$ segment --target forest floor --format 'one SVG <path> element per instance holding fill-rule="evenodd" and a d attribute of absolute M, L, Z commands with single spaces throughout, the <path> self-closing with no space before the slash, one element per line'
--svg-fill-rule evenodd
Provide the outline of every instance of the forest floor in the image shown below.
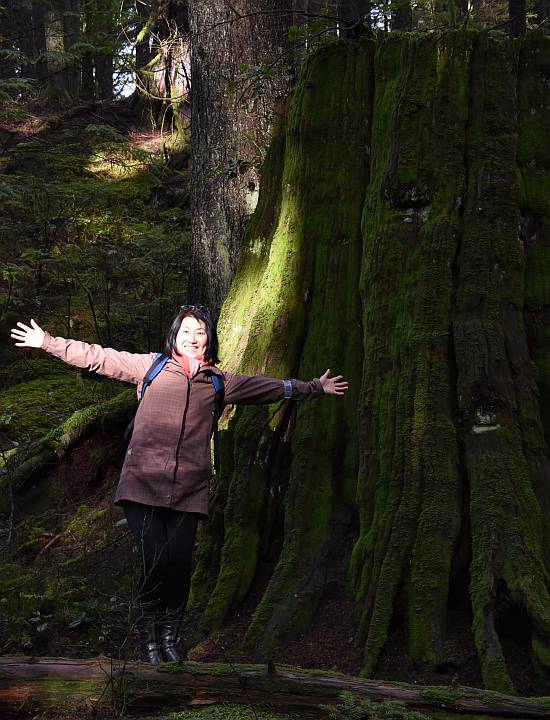
<path fill-rule="evenodd" d="M 145 342 L 154 345 L 161 331 L 163 307 L 157 305 L 158 317 L 145 315 L 160 281 L 151 268 L 166 263 L 165 304 L 174 305 L 182 279 L 174 270 L 188 241 L 188 149 L 166 152 L 166 138 L 134 129 L 127 114 L 114 107 L 85 108 L 61 118 L 48 113 L 0 128 L 3 150 L 0 160 L 0 195 L 10 200 L 2 248 L 15 287 L 3 310 L 1 332 L 5 341 L 10 323 L 33 312 L 47 314 L 60 332 L 79 324 L 125 346 Z M 0 573 L 0 652 L 4 654 L 88 656 L 122 652 L 130 659 L 138 656 L 138 640 L 132 617 L 132 594 L 138 565 L 120 510 L 112 506 L 112 494 L 125 451 L 122 438 L 102 435 L 87 440 L 53 471 L 20 489 L 10 509 L 11 488 L 3 486 Z M 184 629 L 184 643 L 192 660 L 279 663 L 359 674 L 363 653 L 352 603 L 339 588 L 322 600 L 314 627 L 269 658 L 242 651 L 239 645 L 272 568 L 264 565 L 255 588 L 225 627 L 205 638 L 198 637 L 192 618 Z M 5 452 L 26 440 L 41 436 L 79 408 L 115 394 L 122 387 L 100 382 L 34 356 L 24 362 L 12 348 L 3 346 L 0 380 L 0 442 Z M 467 610 L 457 603 L 454 626 L 449 628 L 448 650 L 453 661 L 438 673 L 423 673 L 410 667 L 402 650 L 405 642 L 394 633 L 381 660 L 378 678 L 431 685 L 482 685 Z M 510 635 L 511 676 L 522 695 L 549 694 L 536 677 L 520 639 Z M 98 253 L 87 256 L 75 282 L 74 261 L 80 235 L 92 233 Z M 173 234 L 174 224 L 183 229 L 170 257 L 156 256 L 158 237 Z M 138 237 L 147 239 L 139 251 L 149 262 L 128 266 L 126 249 Z M 235 711 L 216 716 L 214 709 L 204 718 L 245 718 Z M 100 265 L 105 253 L 111 253 L 115 274 Z M 32 255 L 32 241 L 43 240 L 42 255 Z M 40 304 L 34 301 L 37 285 L 44 290 Z M 78 141 L 86 128 L 89 146 Z M 97 305 L 91 305 L 86 289 L 92 290 Z M 260 711 L 246 716 L 265 720 Z M 135 172 L 125 172 L 134 162 Z"/>

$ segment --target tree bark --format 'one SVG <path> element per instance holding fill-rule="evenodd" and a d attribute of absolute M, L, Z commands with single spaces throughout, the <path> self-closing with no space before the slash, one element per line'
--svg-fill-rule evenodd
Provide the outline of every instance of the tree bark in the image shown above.
<path fill-rule="evenodd" d="M 510 23 L 509 24 L 509 31 L 512 36 L 518 37 L 524 34 L 526 30 L 526 0 L 508 0 L 508 10 Z"/>
<path fill-rule="evenodd" d="M 455 25 L 460 14 L 465 12 L 467 6 L 467 2 L 458 2 L 458 0 L 438 0 L 434 4 L 434 8 L 435 12 L 443 17 L 447 24 L 451 25 Z"/>
<path fill-rule="evenodd" d="M 201 623 L 209 629 L 222 623 L 230 607 L 246 597 L 265 547 L 280 547 L 279 540 L 285 540 L 274 574 L 247 631 L 246 643 L 267 652 L 308 628 L 329 578 L 337 580 L 343 569 L 337 558 L 342 549 L 332 536 L 349 537 L 349 523 L 353 515 L 357 453 L 355 411 L 359 382 L 353 383 L 362 354 L 359 326 L 354 320 L 349 328 L 338 318 L 359 317 L 360 215 L 368 171 L 368 144 L 371 95 L 371 45 L 352 44 L 328 46 L 303 72 L 285 133 L 278 135 L 263 174 L 265 190 L 245 240 L 247 251 L 224 308 L 219 327 L 226 365 L 237 372 L 270 374 L 279 377 L 314 377 L 327 366 L 337 368 L 353 381 L 351 393 L 335 407 L 327 402 L 280 410 L 272 420 L 251 408 L 237 411 L 222 439 L 222 478 L 217 482 L 211 531 L 201 548 L 193 600 L 200 604 L 208 600 Z M 351 143 L 336 142 L 343 128 Z M 336 346 L 347 348 L 344 354 L 336 353 Z M 339 310 L 336 315 L 326 311 L 330 307 Z M 223 544 L 223 532 L 231 542 Z M 289 440 L 292 434 L 292 459 Z"/>
<path fill-rule="evenodd" d="M 287 62 L 284 56 L 289 14 L 278 12 L 289 7 L 283 0 L 256 0 L 252 3 L 236 2 L 230 6 L 221 0 L 199 0 L 190 4 L 190 22 L 192 37 L 192 148 L 193 158 L 192 181 L 192 238 L 193 252 L 188 294 L 190 301 L 208 305 L 217 317 L 240 257 L 242 235 L 245 223 L 256 205 L 259 181 L 258 166 L 267 145 L 275 107 L 287 95 L 289 84 Z"/>
<path fill-rule="evenodd" d="M 65 0 L 64 7 L 64 42 L 65 50 L 70 51 L 72 47 L 80 38 L 80 0 Z M 76 98 L 81 95 L 81 70 L 80 63 L 74 60 L 68 64 L 66 69 L 67 81 L 67 88 L 71 97 Z"/>
<path fill-rule="evenodd" d="M 47 55 L 46 61 L 47 65 L 47 86 L 50 95 L 56 98 L 66 98 L 68 94 L 68 87 L 66 65 L 63 55 L 65 49 L 64 8 L 64 0 L 54 0 L 48 7 L 45 13 L 45 47 Z"/>
<path fill-rule="evenodd" d="M 412 31 L 412 10 L 410 0 L 392 0 L 390 8 L 391 8 L 391 30 L 408 31 Z"/>
<path fill-rule="evenodd" d="M 169 664 L 156 669 L 143 663 L 117 661 L 104 657 L 87 660 L 55 658 L 30 658 L 5 656 L 0 659 L 0 710 L 3 718 L 18 718 L 39 711 L 79 711 L 93 716 L 102 709 L 129 710 L 132 714 L 169 709 L 181 709 L 206 703 L 227 702 L 246 705 L 267 704 L 282 709 L 294 710 L 298 707 L 320 714 L 319 704 L 337 704 L 341 691 L 351 692 L 358 697 L 379 701 L 398 700 L 408 707 L 447 711 L 445 717 L 452 720 L 455 712 L 469 716 L 520 718 L 524 720 L 549 717 L 548 703 L 533 699 L 517 698 L 464 687 L 423 687 L 368 681 L 348 676 L 312 673 L 298 669 L 255 665 L 212 665 L 190 662 L 179 665 Z"/>
<path fill-rule="evenodd" d="M 550 0 L 538 0 L 535 4 L 534 8 L 538 24 L 539 23 L 547 23 L 548 19 L 550 16 Z"/>
<path fill-rule="evenodd" d="M 112 44 L 112 36 L 114 28 L 113 13 L 113 5 L 112 0 L 97 0 L 95 11 L 96 15 L 94 44 L 99 44 L 99 49 L 94 55 L 96 97 L 101 100 L 111 101 L 113 97 L 113 53 L 109 46 Z"/>
<path fill-rule="evenodd" d="M 550 468 L 544 428 L 550 427 L 550 369 L 546 314 L 548 299 L 546 239 L 550 230 L 550 212 L 546 195 L 550 166 L 547 146 L 549 89 L 542 69 L 550 60 L 550 42 L 540 33 L 527 35 L 520 44 L 481 33 L 455 32 L 436 40 L 421 35 L 391 36 L 384 42 L 340 42 L 323 49 L 307 63 L 289 109 L 288 126 L 277 137 L 268 157 L 259 205 L 245 237 L 246 251 L 218 323 L 225 366 L 237 372 L 308 378 L 334 367 L 351 381 L 348 397 L 275 411 L 236 410 L 221 436 L 222 470 L 215 482 L 212 517 L 203 534 L 193 586 L 193 606 L 202 610 L 202 628 L 215 629 L 248 594 L 270 562 L 275 567 L 248 626 L 244 643 L 269 657 L 275 648 L 309 630 L 326 588 L 344 587 L 348 570 L 365 645 L 363 673 L 370 676 L 383 666 L 388 639 L 401 632 L 415 668 L 436 670 L 448 664 L 449 612 L 455 602 L 471 607 L 471 631 L 486 688 L 512 690 L 515 678 L 502 644 L 509 625 L 525 617 L 533 662 L 544 673 L 550 669 L 549 561 L 550 557 Z"/>

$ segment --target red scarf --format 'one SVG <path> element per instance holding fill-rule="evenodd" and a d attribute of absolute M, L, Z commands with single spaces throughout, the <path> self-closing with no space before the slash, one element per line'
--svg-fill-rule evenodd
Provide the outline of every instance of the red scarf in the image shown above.
<path fill-rule="evenodd" d="M 204 356 L 192 357 L 174 352 L 172 358 L 178 362 L 181 366 L 186 375 L 190 378 L 193 378 L 197 373 L 201 367 L 208 366 L 214 364 L 209 360 L 204 361 Z"/>

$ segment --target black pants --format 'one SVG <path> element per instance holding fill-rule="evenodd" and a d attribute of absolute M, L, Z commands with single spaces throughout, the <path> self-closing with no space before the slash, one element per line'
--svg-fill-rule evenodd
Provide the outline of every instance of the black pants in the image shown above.
<path fill-rule="evenodd" d="M 123 505 L 128 524 L 133 535 L 141 558 L 141 575 L 138 592 L 138 603 L 145 612 L 152 613 L 181 615 L 185 609 L 189 595 L 192 564 L 192 553 L 196 535 L 197 517 L 192 514 L 167 508 L 149 506 L 134 502 L 126 501 Z"/>

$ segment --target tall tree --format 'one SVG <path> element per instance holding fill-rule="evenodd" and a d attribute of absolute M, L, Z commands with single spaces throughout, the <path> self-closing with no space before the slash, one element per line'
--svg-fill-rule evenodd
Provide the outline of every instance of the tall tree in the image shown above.
<path fill-rule="evenodd" d="M 508 0 L 509 26 L 509 31 L 512 36 L 518 37 L 524 34 L 526 30 L 526 0 Z"/>
<path fill-rule="evenodd" d="M 392 0 L 390 7 L 391 11 L 391 30 L 408 31 L 412 30 L 412 9 L 410 0 Z"/>
<path fill-rule="evenodd" d="M 97 98 L 103 100 L 111 100 L 113 96 L 113 52 L 115 44 L 115 22 L 114 17 L 116 10 L 116 6 L 113 0 L 96 0 L 95 15 L 95 26 L 94 43 L 97 47 L 94 56 L 94 63 L 96 94 Z"/>
<path fill-rule="evenodd" d="M 275 107 L 281 104 L 288 91 L 289 79 L 284 57 L 290 14 L 283 12 L 289 5 L 283 0 L 259 0 L 229 4 L 221 0 L 198 0 L 189 6 L 192 47 L 192 151 L 193 157 L 192 184 L 193 252 L 189 295 L 191 299 L 209 304 L 216 316 L 239 261 L 244 224 L 256 205 L 259 184 L 258 167 L 267 144 Z"/>
<path fill-rule="evenodd" d="M 69 88 L 67 70 L 67 62 L 65 56 L 65 26 L 64 22 L 65 6 L 64 0 L 51 0 L 46 9 L 44 26 L 45 34 L 45 45 L 48 80 L 48 88 L 50 93 L 60 98 L 69 95 Z"/>

